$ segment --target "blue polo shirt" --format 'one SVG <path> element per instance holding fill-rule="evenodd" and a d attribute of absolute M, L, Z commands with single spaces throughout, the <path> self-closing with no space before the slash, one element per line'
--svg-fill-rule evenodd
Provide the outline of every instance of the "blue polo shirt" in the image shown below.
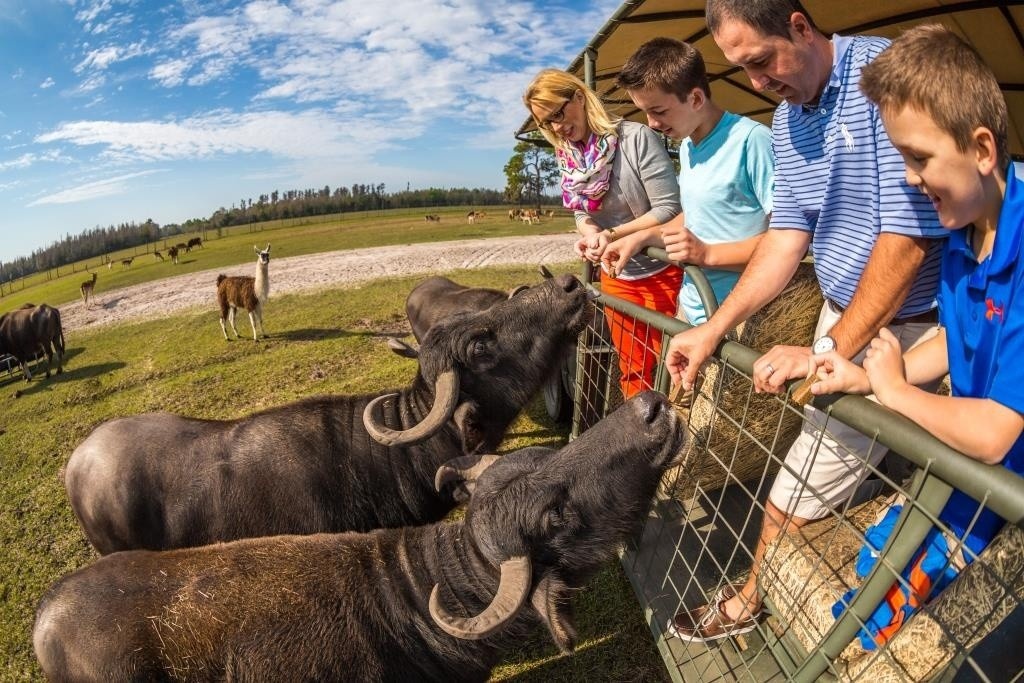
<path fill-rule="evenodd" d="M 1024 415 L 1024 313 L 1024 264 L 1021 257 L 1024 228 L 1024 182 L 1017 178 L 1011 165 L 1007 172 L 1007 185 L 991 254 L 979 264 L 969 242 L 969 228 L 952 231 L 943 256 L 939 302 L 939 318 L 946 331 L 952 394 L 956 396 L 990 399 Z M 979 506 L 977 501 L 955 489 L 940 517 L 959 537 L 969 525 Z M 1003 520 L 989 510 L 984 510 L 968 537 L 967 544 L 976 554 L 983 549 L 1003 525 Z M 1019 475 L 1024 474 L 1024 438 L 1024 434 L 1016 440 L 1001 464 Z M 963 429 L 984 429 L 984 425 L 964 425 Z"/>
<path fill-rule="evenodd" d="M 772 131 L 775 162 L 775 187 L 770 229 L 796 229 L 811 232 L 816 274 L 824 296 L 845 307 L 849 305 L 880 231 L 935 239 L 897 318 L 922 313 L 934 307 L 943 239 L 948 234 L 942 227 L 928 197 L 906 183 L 904 162 L 886 134 L 877 109 L 859 90 L 860 71 L 890 44 L 890 40 L 876 37 L 847 37 L 833 36 L 834 60 L 830 78 L 816 106 L 792 105 L 783 101 L 774 113 Z"/>

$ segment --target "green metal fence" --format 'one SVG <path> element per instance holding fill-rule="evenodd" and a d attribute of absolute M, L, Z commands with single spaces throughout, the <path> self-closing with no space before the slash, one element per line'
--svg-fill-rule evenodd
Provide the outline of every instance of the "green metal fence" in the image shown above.
<path fill-rule="evenodd" d="M 703 381 L 685 412 L 690 436 L 683 462 L 663 483 L 641 536 L 621 557 L 672 678 L 677 681 L 954 680 L 1006 681 L 1024 678 L 1024 531 L 1024 480 L 1002 467 L 984 465 L 952 450 L 908 420 L 863 397 L 817 397 L 813 403 L 826 428 L 836 419 L 873 438 L 871 448 L 889 451 L 877 468 L 865 463 L 863 493 L 826 518 L 777 539 L 766 552 L 757 584 L 770 614 L 751 633 L 706 644 L 686 644 L 665 632 L 672 614 L 704 604 L 723 586 L 746 577 L 750 569 L 769 487 L 800 424 L 809 416 L 787 397 L 754 394 L 750 379 L 751 365 L 761 352 L 727 339 L 702 373 Z M 932 527 L 951 533 L 937 519 L 954 485 L 1010 522 L 942 594 L 935 595 L 883 646 L 867 652 L 857 634 L 900 577 Z M 620 403 L 615 349 L 610 345 L 604 307 L 646 322 L 656 334 L 673 335 L 689 325 L 604 294 L 595 300 L 594 319 L 581 337 L 576 360 L 573 434 L 579 434 Z M 898 494 L 906 499 L 893 534 L 872 571 L 860 580 L 853 571 L 866 527 L 874 522 Z M 848 588 L 860 588 L 847 609 L 834 618 L 830 608 Z M 650 379 L 650 387 L 666 393 L 669 383 L 661 365 Z M 633 349 L 654 349 L 653 339 L 635 339 Z"/>

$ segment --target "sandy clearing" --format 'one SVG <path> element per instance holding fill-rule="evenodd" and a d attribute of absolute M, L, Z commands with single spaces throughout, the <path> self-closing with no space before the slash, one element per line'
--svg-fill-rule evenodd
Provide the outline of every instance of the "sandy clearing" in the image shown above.
<path fill-rule="evenodd" d="M 494 238 L 389 246 L 329 252 L 302 256 L 272 259 L 270 266 L 271 295 L 352 286 L 376 279 L 502 265 L 565 263 L 573 259 L 572 245 L 577 237 L 575 233 L 552 235 Z M 157 318 L 195 308 L 217 309 L 214 281 L 219 273 L 230 275 L 253 275 L 254 265 L 246 264 L 228 268 L 208 270 L 108 291 L 97 291 L 95 303 L 86 308 L 80 301 L 63 304 L 60 308 L 64 331 L 68 331 Z"/>

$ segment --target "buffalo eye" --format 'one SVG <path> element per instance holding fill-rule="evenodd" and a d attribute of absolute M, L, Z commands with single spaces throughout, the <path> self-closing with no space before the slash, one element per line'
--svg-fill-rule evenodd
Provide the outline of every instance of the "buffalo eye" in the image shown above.
<path fill-rule="evenodd" d="M 492 351 L 493 341 L 491 334 L 477 336 L 470 340 L 468 347 L 469 363 L 477 365 L 491 361 L 493 355 Z"/>

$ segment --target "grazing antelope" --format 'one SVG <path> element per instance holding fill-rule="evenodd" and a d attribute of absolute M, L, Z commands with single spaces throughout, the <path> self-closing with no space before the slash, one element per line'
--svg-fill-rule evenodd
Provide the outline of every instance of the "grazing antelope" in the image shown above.
<path fill-rule="evenodd" d="M 125 269 L 130 267 L 134 259 L 134 257 L 123 259 L 121 261 L 122 269 Z"/>
<path fill-rule="evenodd" d="M 217 279 L 217 294 L 221 312 L 220 323 L 226 340 L 231 341 L 226 330 L 225 320 L 229 323 L 237 338 L 241 338 L 235 326 L 235 315 L 238 307 L 244 307 L 248 313 L 253 332 L 254 341 L 258 339 L 255 325 L 259 322 L 260 334 L 266 337 L 262 319 L 262 308 L 269 295 L 269 283 L 268 270 L 270 255 L 270 246 L 268 242 L 266 249 L 260 250 L 254 246 L 257 256 L 257 270 L 256 277 L 219 275 Z"/>
<path fill-rule="evenodd" d="M 168 248 L 167 253 L 168 251 L 168 256 L 174 264 L 178 264 L 178 259 L 179 251 L 176 245 Z"/>
<path fill-rule="evenodd" d="M 94 289 L 97 278 L 97 273 L 93 272 L 91 275 L 91 280 L 88 280 L 81 283 L 80 288 L 81 295 L 84 303 L 88 307 L 88 301 L 92 296 L 94 292 Z"/>
<path fill-rule="evenodd" d="M 161 252 L 158 250 L 153 251 L 155 259 L 159 259 L 160 261 L 164 261 L 165 259 Z"/>

